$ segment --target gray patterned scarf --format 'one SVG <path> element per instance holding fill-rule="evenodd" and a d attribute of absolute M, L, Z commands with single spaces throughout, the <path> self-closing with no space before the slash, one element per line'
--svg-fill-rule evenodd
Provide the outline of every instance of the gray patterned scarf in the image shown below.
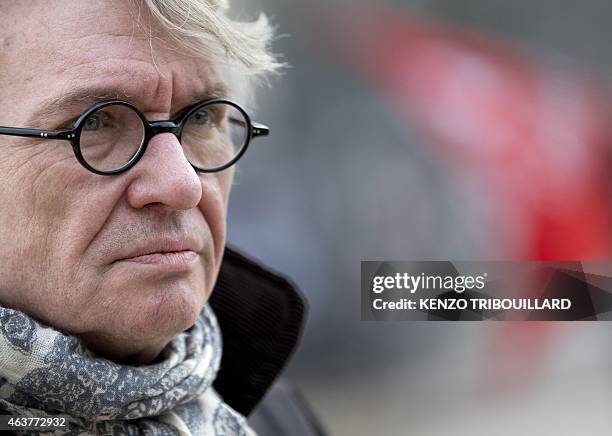
<path fill-rule="evenodd" d="M 95 356 L 76 338 L 40 324 L 21 312 L 0 307 L 0 414 L 30 417 L 48 417 L 54 414 L 68 415 L 69 429 L 46 433 L 62 435 L 156 435 L 250 436 L 254 434 L 243 417 L 228 406 L 213 389 L 212 384 L 218 371 L 221 357 L 221 335 L 214 313 L 207 305 L 195 325 L 172 340 L 162 352 L 159 363 L 138 367 L 120 365 Z"/>

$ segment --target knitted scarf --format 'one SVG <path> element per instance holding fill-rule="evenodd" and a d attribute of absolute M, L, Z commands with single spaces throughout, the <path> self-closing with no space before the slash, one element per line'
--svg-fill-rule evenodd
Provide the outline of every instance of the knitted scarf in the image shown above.
<path fill-rule="evenodd" d="M 61 415 L 67 419 L 68 429 L 24 432 L 22 434 L 85 435 L 156 435 L 249 436 L 254 435 L 243 417 L 228 406 L 214 390 L 212 386 L 219 368 L 221 355 L 221 333 L 213 311 L 206 305 L 195 325 L 172 340 L 162 352 L 159 363 L 138 367 L 117 364 L 94 355 L 78 339 L 41 324 L 19 311 L 0 307 L 0 414 L 24 417 L 49 417 Z"/>

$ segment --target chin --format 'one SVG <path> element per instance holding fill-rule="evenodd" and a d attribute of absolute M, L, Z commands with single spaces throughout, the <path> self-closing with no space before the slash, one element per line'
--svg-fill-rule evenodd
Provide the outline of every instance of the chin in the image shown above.
<path fill-rule="evenodd" d="M 207 294 L 204 290 L 196 288 L 189 282 L 181 281 L 156 285 L 149 289 L 142 290 L 141 301 L 135 301 L 136 308 L 132 311 L 131 318 L 126 324 L 130 325 L 131 335 L 137 340 L 166 337 L 171 338 L 181 332 L 190 328 L 196 322 L 207 299 Z M 129 313 L 124 315 L 129 317 Z"/>

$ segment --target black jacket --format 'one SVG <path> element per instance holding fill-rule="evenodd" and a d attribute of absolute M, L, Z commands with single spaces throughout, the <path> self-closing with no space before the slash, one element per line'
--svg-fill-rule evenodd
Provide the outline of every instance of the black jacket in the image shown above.
<path fill-rule="evenodd" d="M 249 417 L 250 423 L 260 436 L 316 436 L 325 435 L 307 404 L 298 392 L 286 382 L 276 380 L 297 347 L 305 323 L 306 307 L 304 299 L 295 286 L 286 279 L 228 247 L 225 253 L 218 280 L 211 297 L 210 303 L 218 319 L 223 338 L 223 352 L 220 370 L 214 385 L 215 389 L 229 405 L 242 414 Z"/>

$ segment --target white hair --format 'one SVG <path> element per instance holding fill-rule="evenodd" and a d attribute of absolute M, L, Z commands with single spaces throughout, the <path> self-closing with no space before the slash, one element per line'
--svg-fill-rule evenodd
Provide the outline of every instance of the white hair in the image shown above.
<path fill-rule="evenodd" d="M 228 74 L 238 74 L 244 78 L 236 91 L 240 94 L 250 95 L 252 84 L 265 79 L 268 74 L 277 72 L 286 65 L 277 60 L 270 50 L 270 45 L 274 34 L 274 30 L 265 15 L 261 13 L 256 21 L 248 22 L 241 22 L 230 19 L 227 14 L 229 7 L 229 0 L 143 0 L 151 13 L 174 40 L 197 55 L 208 57 L 231 70 Z"/>

